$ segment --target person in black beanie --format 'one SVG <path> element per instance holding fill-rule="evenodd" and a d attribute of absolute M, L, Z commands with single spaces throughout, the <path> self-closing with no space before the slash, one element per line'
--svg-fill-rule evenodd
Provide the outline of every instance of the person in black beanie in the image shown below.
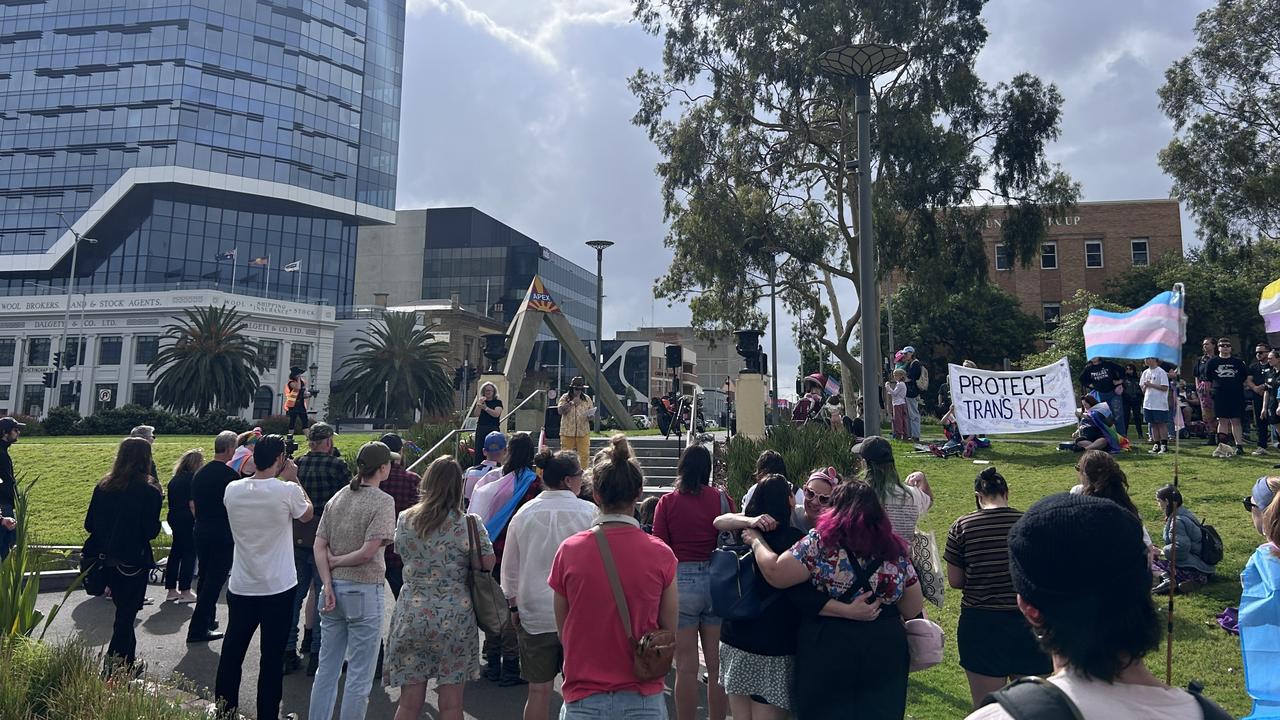
<path fill-rule="evenodd" d="M 1123 717 L 1146 720 L 1211 720 L 1230 717 L 1208 699 L 1164 684 L 1152 674 L 1141 660 L 1161 642 L 1161 621 L 1149 593 L 1152 577 L 1139 519 L 1111 500 L 1085 495 L 1056 494 L 1035 502 L 1009 531 L 1010 570 L 1019 606 L 1044 650 L 1052 656 L 1055 674 L 1046 680 L 1023 680 L 988 696 L 987 704 L 968 716 L 968 720 L 1011 720 L 1014 716 L 1003 708 L 1036 699 L 1064 709 L 1085 720 Z"/>

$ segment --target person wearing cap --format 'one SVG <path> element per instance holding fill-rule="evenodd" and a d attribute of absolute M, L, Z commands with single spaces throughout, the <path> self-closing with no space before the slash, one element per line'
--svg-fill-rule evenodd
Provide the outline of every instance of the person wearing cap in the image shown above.
<path fill-rule="evenodd" d="M 1247 502 L 1254 517 L 1255 525 L 1266 541 L 1254 551 L 1241 574 L 1242 592 L 1239 608 L 1239 627 L 1243 661 L 1245 690 L 1253 701 L 1253 711 L 1248 718 L 1280 718 L 1280 675 L 1277 671 L 1275 654 L 1277 626 L 1277 609 L 1280 605 L 1280 502 L 1273 501 L 1280 488 L 1280 477 L 1259 477 Z"/>
<path fill-rule="evenodd" d="M 384 615 L 385 548 L 391 545 L 396 529 L 395 499 L 378 489 L 390 474 L 393 454 L 386 444 L 374 441 L 361 446 L 356 458 L 357 474 L 326 503 L 326 511 L 318 524 L 314 546 L 315 564 L 322 583 L 321 624 L 328 641 L 321 645 L 319 668 L 312 687 L 308 717 L 312 720 L 331 720 L 345 659 L 347 668 L 341 707 L 341 720 L 361 720 L 365 715 L 374 677 Z"/>
<path fill-rule="evenodd" d="M 15 515 L 16 497 L 16 475 L 9 449 L 19 438 L 21 430 L 25 429 L 26 425 L 11 417 L 0 418 L 0 561 L 7 556 L 16 539 L 16 531 L 17 519 Z"/>
<path fill-rule="evenodd" d="M 478 487 L 488 484 L 500 478 L 502 474 L 496 471 L 500 467 L 507 445 L 506 435 L 496 430 L 491 432 L 484 438 L 482 447 L 484 460 L 477 464 L 467 469 L 464 475 L 464 483 L 463 496 L 464 508 L 469 506 L 474 492 Z"/>
<path fill-rule="evenodd" d="M 223 497 L 235 547 L 227 594 L 229 620 L 215 681 L 215 698 L 227 715 L 235 717 L 238 709 L 243 662 L 254 634 L 260 631 L 260 654 L 256 707 L 258 720 L 272 720 L 279 717 L 284 673 L 282 669 L 290 612 L 299 582 L 292 555 L 292 520 L 307 522 L 314 516 L 313 506 L 297 479 L 297 466 L 287 457 L 284 438 L 278 435 L 265 435 L 254 447 L 255 472 L 252 477 L 234 481 L 227 486 Z"/>
<path fill-rule="evenodd" d="M 421 483 L 421 476 L 405 468 L 401 453 L 404 445 L 403 439 L 397 433 L 386 433 L 378 440 L 391 450 L 391 468 L 387 477 L 380 485 L 381 490 L 393 498 L 396 516 L 416 504 L 419 498 L 419 487 Z M 394 597 L 398 598 L 403 584 L 403 561 L 396 552 L 394 545 L 387 545 L 385 552 L 386 573 L 385 577 Z"/>
<path fill-rule="evenodd" d="M 578 453 L 579 462 L 585 464 L 589 462 L 590 419 L 593 408 L 593 400 L 585 395 L 586 383 L 580 375 L 572 379 L 568 391 L 560 397 L 556 408 L 561 418 L 560 432 L 561 448 Z"/>
<path fill-rule="evenodd" d="M 496 384 L 489 382 L 484 382 L 480 387 L 479 394 L 473 414 L 476 418 L 474 461 L 477 465 L 484 459 L 482 440 L 487 437 L 489 433 L 500 430 L 500 420 L 503 410 L 503 402 L 498 396 Z"/>
<path fill-rule="evenodd" d="M 1121 506 L 1104 498 L 1058 493 L 1035 502 L 1009 530 L 1009 565 L 1018 607 L 1032 627 L 1042 648 L 1051 655 L 1055 673 L 1046 680 L 1022 681 L 988 696 L 987 704 L 970 714 L 967 720 L 1011 720 L 1017 716 L 1003 707 L 1038 700 L 1066 716 L 1094 720 L 1125 718 L 1137 720 L 1198 720 L 1230 717 L 1213 703 L 1159 681 L 1142 660 L 1160 645 L 1163 621 L 1150 597 L 1152 576 L 1138 518 Z M 1061 693 L 1042 686 L 1045 681 Z"/>
<path fill-rule="evenodd" d="M 312 604 L 317 602 L 320 585 L 313 549 L 316 530 L 329 500 L 351 480 L 346 462 L 336 456 L 333 440 L 335 431 L 328 423 L 316 422 L 307 431 L 309 451 L 297 460 L 297 479 L 315 507 L 314 520 L 294 523 L 294 561 L 298 578 L 297 595 L 292 606 L 291 622 L 287 637 L 284 669 L 287 674 L 300 668 L 302 655 L 308 656 L 307 675 L 313 675 L 317 669 L 323 628 L 319 624 L 303 633 L 302 648 L 298 649 L 298 627 L 304 604 L 310 595 Z"/>
<path fill-rule="evenodd" d="M 921 430 L 921 418 L 919 404 L 921 395 L 918 383 L 924 372 L 924 367 L 920 360 L 916 358 L 914 346 L 907 346 L 902 349 L 902 366 L 906 374 L 906 387 L 907 431 L 909 440 L 919 443 Z"/>
<path fill-rule="evenodd" d="M 904 538 L 912 538 L 919 519 L 929 510 L 933 501 L 932 490 L 923 472 L 912 472 L 905 481 L 900 479 L 894 460 L 892 447 L 888 441 L 880 436 L 870 436 L 852 448 L 863 460 L 865 467 L 863 478 L 875 490 L 896 533 Z"/>

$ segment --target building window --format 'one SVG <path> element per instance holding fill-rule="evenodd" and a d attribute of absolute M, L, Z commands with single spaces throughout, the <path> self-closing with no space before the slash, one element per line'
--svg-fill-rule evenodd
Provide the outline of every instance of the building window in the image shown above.
<path fill-rule="evenodd" d="M 268 417 L 273 413 L 275 395 L 270 387 L 263 385 L 258 388 L 254 395 L 253 410 L 253 417 L 256 419 L 263 419 Z"/>
<path fill-rule="evenodd" d="M 94 401 L 94 412 L 99 412 L 116 408 L 117 385 L 113 384 L 98 384 L 95 386 Z"/>
<path fill-rule="evenodd" d="M 1002 242 L 995 245 L 995 266 L 997 270 L 1010 270 L 1012 266 L 1008 246 Z"/>
<path fill-rule="evenodd" d="M 1132 265 L 1136 267 L 1145 266 L 1149 266 L 1149 243 L 1147 238 L 1135 238 L 1131 240 L 1131 253 Z"/>
<path fill-rule="evenodd" d="M 1041 245 L 1041 270 L 1056 270 L 1058 266 L 1057 249 L 1056 242 L 1048 242 Z"/>
<path fill-rule="evenodd" d="M 16 349 L 16 340 L 13 338 L 0 338 L 0 367 L 10 367 L 14 364 Z"/>
<path fill-rule="evenodd" d="M 279 349 L 279 342 L 274 340 L 261 340 L 259 343 L 259 358 L 264 363 L 266 370 L 273 370 L 278 367 Z"/>
<path fill-rule="evenodd" d="M 60 390 L 59 405 L 66 407 L 76 407 L 78 404 L 78 399 L 76 391 L 76 381 L 61 383 Z"/>
<path fill-rule="evenodd" d="M 44 405 L 46 387 L 42 384 L 27 384 L 23 386 L 23 393 L 21 410 L 22 414 L 37 417 L 42 414 Z"/>
<path fill-rule="evenodd" d="M 1104 266 L 1103 257 L 1103 242 L 1100 240 L 1087 240 L 1085 243 L 1085 259 L 1087 268 L 1101 268 Z"/>
<path fill-rule="evenodd" d="M 301 368 L 305 370 L 308 366 L 311 346 L 309 344 L 297 343 L 291 343 L 290 352 L 290 368 Z"/>
<path fill-rule="evenodd" d="M 98 366 L 117 366 L 120 364 L 122 352 L 122 338 L 118 336 L 107 336 L 99 338 L 99 349 Z"/>
<path fill-rule="evenodd" d="M 134 361 L 136 365 L 149 365 L 155 358 L 158 352 L 159 336 L 151 335 L 145 335 L 143 336 L 138 336 L 135 341 L 135 356 Z"/>
<path fill-rule="evenodd" d="M 1051 330 L 1058 324 L 1061 314 L 1061 304 L 1055 303 L 1042 303 L 1043 313 L 1043 317 L 1046 329 Z"/>
<path fill-rule="evenodd" d="M 0 384 L 0 402 L 6 402 L 10 400 L 11 394 L 11 386 L 7 384 Z"/>
<path fill-rule="evenodd" d="M 64 368 L 71 368 L 84 362 L 87 338 L 81 337 L 79 338 L 67 338 L 64 347 L 65 351 L 62 358 Z"/>
<path fill-rule="evenodd" d="M 131 386 L 131 404 L 140 406 L 146 408 L 152 408 L 154 405 L 154 383 L 133 383 Z"/>
<path fill-rule="evenodd" d="M 33 367 L 46 366 L 50 364 L 51 338 L 30 338 L 28 342 L 28 350 L 27 365 Z"/>

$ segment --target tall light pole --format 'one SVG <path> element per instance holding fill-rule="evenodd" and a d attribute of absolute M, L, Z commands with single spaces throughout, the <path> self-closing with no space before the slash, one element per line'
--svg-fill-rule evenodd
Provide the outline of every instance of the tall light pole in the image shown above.
<path fill-rule="evenodd" d="M 860 336 L 862 347 L 862 380 L 864 403 L 864 428 L 868 435 L 879 433 L 881 428 L 879 398 L 881 356 L 879 338 L 879 303 L 877 287 L 871 199 L 872 193 L 870 120 L 871 104 L 870 90 L 872 78 L 900 67 L 910 59 L 905 50 L 893 46 L 873 43 L 840 46 L 823 52 L 817 60 L 818 67 L 827 74 L 851 80 L 855 90 L 855 111 L 857 123 L 858 219 L 859 257 L 859 302 L 861 313 Z"/>
<path fill-rule="evenodd" d="M 85 241 L 91 244 L 95 244 L 96 240 L 84 237 L 66 222 L 63 212 L 58 212 L 57 215 L 63 224 L 73 236 L 73 250 L 67 285 L 64 316 L 64 324 L 59 344 L 54 352 L 59 354 L 54 356 L 60 358 L 66 351 L 66 342 L 69 326 L 70 311 L 76 277 L 76 271 L 78 256 L 78 247 L 81 241 Z M 60 388 L 55 386 L 46 405 L 46 415 L 52 406 L 54 395 Z M 54 376 L 60 377 L 61 363 L 55 363 Z M 80 362 L 83 359 L 78 357 L 76 361 Z"/>
<path fill-rule="evenodd" d="M 597 399 L 595 421 L 595 431 L 599 431 L 601 427 L 601 406 L 600 401 L 605 390 L 602 386 L 602 365 L 604 361 L 604 354 L 602 340 L 602 314 L 603 292 L 602 260 L 604 250 L 614 245 L 614 242 L 607 240 L 593 240 L 585 243 L 597 252 L 597 301 L 596 324 L 597 363 L 595 377 L 595 389 Z"/>

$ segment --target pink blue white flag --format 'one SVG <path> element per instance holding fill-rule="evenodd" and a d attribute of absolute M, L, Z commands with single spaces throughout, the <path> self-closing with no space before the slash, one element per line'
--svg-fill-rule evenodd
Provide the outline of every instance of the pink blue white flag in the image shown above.
<path fill-rule="evenodd" d="M 1180 284 L 1174 290 L 1161 293 L 1140 308 L 1122 313 L 1091 309 L 1083 329 L 1087 358 L 1095 357 L 1139 360 L 1151 357 L 1177 365 L 1181 363 L 1181 353 L 1186 325 L 1186 315 L 1183 309 L 1183 293 Z"/>
<path fill-rule="evenodd" d="M 1280 333 L 1280 280 L 1276 280 L 1265 287 L 1262 293 L 1259 305 L 1259 313 L 1263 317 L 1266 333 Z"/>
<path fill-rule="evenodd" d="M 828 395 L 836 395 L 840 393 L 841 387 L 840 383 L 829 376 L 825 380 L 824 392 Z"/>

